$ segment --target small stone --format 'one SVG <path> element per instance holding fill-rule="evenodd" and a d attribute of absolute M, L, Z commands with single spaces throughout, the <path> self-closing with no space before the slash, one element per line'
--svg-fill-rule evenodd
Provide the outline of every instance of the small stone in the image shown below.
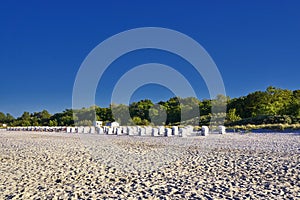
<path fill-rule="evenodd" d="M 57 183 L 61 183 L 63 181 L 60 179 L 56 179 L 55 182 Z"/>
<path fill-rule="evenodd" d="M 122 182 L 126 182 L 126 179 L 124 178 L 120 178 L 118 179 Z"/>
<path fill-rule="evenodd" d="M 41 186 L 38 186 L 37 189 L 39 190 L 43 190 L 45 188 Z"/>

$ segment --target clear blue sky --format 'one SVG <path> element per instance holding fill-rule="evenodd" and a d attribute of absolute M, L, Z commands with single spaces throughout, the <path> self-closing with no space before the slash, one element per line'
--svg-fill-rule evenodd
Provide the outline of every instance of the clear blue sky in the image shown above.
<path fill-rule="evenodd" d="M 82 1 L 78 2 L 70 1 L 5 1 L 0 4 L 0 62 L 1 72 L 0 87 L 1 91 L 0 106 L 0 111 L 18 116 L 25 111 L 35 112 L 46 109 L 53 113 L 72 107 L 72 89 L 76 74 L 83 60 L 92 49 L 102 41 L 115 34 L 132 28 L 153 26 L 173 29 L 186 34 L 200 43 L 212 57 L 221 72 L 224 81 L 227 94 L 231 97 L 238 97 L 257 90 L 263 90 L 270 85 L 293 90 L 300 89 L 300 1 L 293 1 L 173 1 Z M 158 51 L 143 51 L 132 53 L 117 60 L 107 73 L 107 79 L 103 80 L 106 91 L 96 95 L 97 104 L 101 106 L 108 106 L 108 98 L 115 83 L 122 74 L 122 69 L 117 72 L 112 69 L 121 65 L 131 66 L 151 62 L 165 63 L 178 68 L 187 64 L 176 56 Z M 133 96 L 132 100 L 148 97 L 155 101 L 168 99 L 172 94 L 168 89 L 155 85 L 141 87 Z M 197 93 L 200 99 L 208 97 L 204 82 Z M 185 76 L 191 76 L 192 81 L 202 81 L 200 77 L 192 77 L 193 71 L 185 71 Z"/>

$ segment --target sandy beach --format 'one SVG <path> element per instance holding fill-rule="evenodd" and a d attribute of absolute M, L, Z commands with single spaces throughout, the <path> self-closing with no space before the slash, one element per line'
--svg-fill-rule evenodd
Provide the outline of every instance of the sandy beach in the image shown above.
<path fill-rule="evenodd" d="M 236 134 L 214 135 L 183 138 L 171 137 L 160 137 L 116 136 L 83 134 L 24 132 L 12 132 L 0 131 L 0 199 L 300 199 L 300 134 L 273 133 L 261 134 Z"/>

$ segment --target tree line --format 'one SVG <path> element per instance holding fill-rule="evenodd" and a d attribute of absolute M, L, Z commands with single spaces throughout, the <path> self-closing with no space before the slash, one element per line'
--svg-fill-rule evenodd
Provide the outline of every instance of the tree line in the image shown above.
<path fill-rule="evenodd" d="M 31 113 L 25 112 L 19 117 L 15 118 L 9 113 L 5 114 L 0 111 L 0 124 L 6 124 L 9 126 L 72 126 L 76 121 L 76 125 L 92 125 L 94 119 L 106 122 L 117 121 L 124 125 L 177 125 L 181 124 L 202 125 L 208 125 L 213 117 L 216 122 L 225 118 L 225 125 L 232 126 L 232 125 L 261 124 L 274 124 L 279 123 L 292 124 L 296 124 L 300 123 L 300 90 L 291 91 L 291 90 L 277 88 L 270 86 L 264 91 L 257 91 L 241 97 L 235 98 L 231 98 L 226 96 L 220 95 L 215 99 L 209 99 L 199 100 L 193 97 L 184 98 L 174 97 L 166 101 L 161 101 L 155 104 L 151 100 L 147 99 L 131 103 L 129 106 L 121 104 L 117 105 L 112 103 L 108 108 L 96 106 L 74 110 L 67 109 L 60 113 L 50 114 L 47 110 Z M 212 115 L 212 108 L 215 109 Z M 221 110 L 226 106 L 226 109 Z"/>

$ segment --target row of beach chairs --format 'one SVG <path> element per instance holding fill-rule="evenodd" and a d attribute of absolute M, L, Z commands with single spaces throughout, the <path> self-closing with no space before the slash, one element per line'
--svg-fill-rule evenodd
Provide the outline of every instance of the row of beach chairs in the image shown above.
<path fill-rule="evenodd" d="M 66 127 L 48 127 L 38 126 L 36 127 L 8 127 L 7 130 L 10 131 L 25 131 L 48 132 L 55 132 L 76 133 L 91 134 L 114 135 L 121 135 L 144 136 L 152 136 L 156 137 L 161 136 L 167 137 L 176 136 L 182 137 L 193 136 L 197 136 L 199 135 L 206 136 L 213 132 L 210 131 L 208 126 L 202 126 L 200 131 L 194 130 L 193 126 L 180 127 L 176 126 L 169 127 L 161 126 L 156 127 L 146 126 L 120 126 L 116 127 L 102 126 L 98 127 L 92 126 Z M 225 126 L 219 126 L 217 131 L 214 131 L 214 133 L 225 134 L 226 130 Z"/>

